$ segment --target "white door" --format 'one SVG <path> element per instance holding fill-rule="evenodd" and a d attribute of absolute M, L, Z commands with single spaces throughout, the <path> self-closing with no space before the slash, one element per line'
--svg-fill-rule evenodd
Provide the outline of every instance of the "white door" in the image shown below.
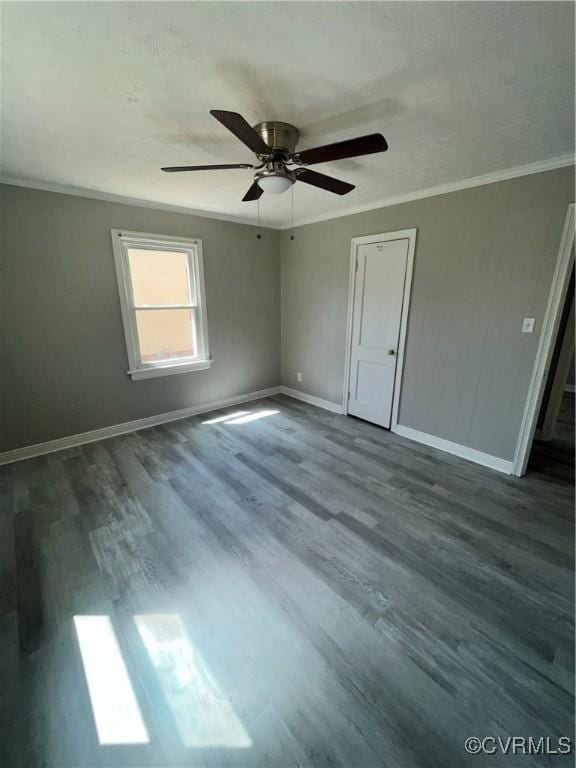
<path fill-rule="evenodd" d="M 365 244 L 357 246 L 355 285 L 353 306 L 350 362 L 348 413 L 389 429 L 391 420 L 403 298 L 410 240 L 406 238 Z"/>

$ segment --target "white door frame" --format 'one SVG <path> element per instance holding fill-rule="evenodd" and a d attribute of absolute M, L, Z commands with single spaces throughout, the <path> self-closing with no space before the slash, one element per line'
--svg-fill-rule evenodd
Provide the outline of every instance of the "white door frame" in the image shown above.
<path fill-rule="evenodd" d="M 550 386 L 548 401 L 543 416 L 539 439 L 543 441 L 551 441 L 554 436 L 555 429 L 559 414 L 566 383 L 575 346 L 575 340 L 574 297 L 570 298 L 567 296 L 564 305 L 563 315 L 567 308 L 568 314 L 566 324 L 560 346 L 555 369 L 550 371 L 549 376 L 553 376 Z M 568 299 L 570 304 L 568 310 L 567 306 Z M 558 345 L 558 340 L 554 348 Z"/>
<path fill-rule="evenodd" d="M 525 474 L 532 444 L 555 343 L 568 286 L 573 262 L 572 250 L 575 234 L 575 204 L 571 203 L 568 208 L 544 318 L 523 416 L 513 464 L 513 475 L 520 476 Z"/>
<path fill-rule="evenodd" d="M 342 412 L 345 416 L 348 412 L 348 396 L 350 376 L 351 352 L 357 253 L 359 246 L 380 242 L 408 239 L 409 241 L 402 305 L 396 369 L 395 374 L 391 424 L 390 429 L 394 432 L 397 426 L 401 389 L 409 308 L 410 303 L 417 228 L 402 230 L 352 238 L 350 255 L 346 347 Z"/>

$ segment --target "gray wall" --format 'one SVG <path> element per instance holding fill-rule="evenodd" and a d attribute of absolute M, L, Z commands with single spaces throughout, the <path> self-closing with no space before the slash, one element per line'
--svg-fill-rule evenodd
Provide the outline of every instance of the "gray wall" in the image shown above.
<path fill-rule="evenodd" d="M 257 228 L 233 223 L 4 185 L 0 190 L 2 237 L 2 364 L 0 372 L 2 417 L 0 450 L 6 450 L 277 385 L 280 367 L 279 266 L 279 233 L 262 229 L 262 240 L 256 240 Z M 110 234 L 112 228 L 203 238 L 210 346 L 215 362 L 210 370 L 133 382 L 126 374 L 127 361 Z"/>
<path fill-rule="evenodd" d="M 350 242 L 352 237 L 414 227 L 418 228 L 412 295 L 399 422 L 404 425 L 499 457 L 512 460 L 515 447 L 567 207 L 573 200 L 573 169 L 566 168 L 296 228 L 292 242 L 289 232 L 282 232 L 282 383 L 334 402 L 342 401 L 343 387 Z M 536 316 L 536 331 L 532 336 L 520 333 L 523 316 Z M 297 383 L 297 371 L 303 373 L 303 383 Z"/>
<path fill-rule="evenodd" d="M 6 450 L 273 386 L 280 382 L 279 355 L 282 346 L 282 383 L 337 403 L 342 400 L 350 243 L 351 237 L 417 226 L 418 237 L 399 423 L 509 460 L 513 454 L 567 205 L 573 200 L 573 169 L 564 169 L 296 228 L 293 242 L 289 233 L 266 230 L 258 241 L 255 227 L 173 213 L 9 186 L 0 187 L 2 290 L 1 418 L 0 450 Z M 210 340 L 215 363 L 211 370 L 134 382 L 126 375 L 127 362 L 110 237 L 111 227 L 203 238 Z M 536 334 L 519 333 L 523 316 L 537 317 Z M 280 344 L 280 253 L 282 258 L 282 332 Z M 296 372 L 303 372 L 303 383 L 297 383 Z"/>

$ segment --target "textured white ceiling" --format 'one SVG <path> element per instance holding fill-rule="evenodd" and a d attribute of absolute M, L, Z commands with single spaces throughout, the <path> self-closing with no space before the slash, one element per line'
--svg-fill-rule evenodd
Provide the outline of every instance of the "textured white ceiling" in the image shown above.
<path fill-rule="evenodd" d="M 356 184 L 358 188 L 343 198 L 300 184 L 295 185 L 294 202 L 297 220 L 373 203 L 384 198 L 572 153 L 574 132 L 574 4 L 544 2 L 298 3 L 13 2 L 2 5 L 2 176 L 56 183 L 247 218 L 256 217 L 256 203 L 240 202 L 252 179 L 250 170 L 171 175 L 159 172 L 162 165 L 252 161 L 252 154 L 208 114 L 211 108 L 240 111 L 250 123 L 277 118 L 294 124 L 302 131 L 300 149 L 380 130 L 391 146 L 385 154 L 314 167 Z M 274 224 L 290 220 L 290 195 L 262 197 L 261 220 Z"/>

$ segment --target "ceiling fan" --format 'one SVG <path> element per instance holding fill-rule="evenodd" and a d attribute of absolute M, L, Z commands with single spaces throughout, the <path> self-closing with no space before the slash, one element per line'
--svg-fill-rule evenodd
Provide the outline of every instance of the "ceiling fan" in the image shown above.
<path fill-rule="evenodd" d="M 299 134 L 298 129 L 287 123 L 275 121 L 262 122 L 252 127 L 239 113 L 212 109 L 209 113 L 214 117 L 250 149 L 254 152 L 260 162 L 260 165 L 242 164 L 231 164 L 165 167 L 160 170 L 170 173 L 227 169 L 256 169 L 253 183 L 242 199 L 246 201 L 258 200 L 264 192 L 279 194 L 289 189 L 296 180 L 339 195 L 344 195 L 355 189 L 354 185 L 309 169 L 305 166 L 386 151 L 389 146 L 383 136 L 377 133 L 301 151 L 296 151 Z"/>

